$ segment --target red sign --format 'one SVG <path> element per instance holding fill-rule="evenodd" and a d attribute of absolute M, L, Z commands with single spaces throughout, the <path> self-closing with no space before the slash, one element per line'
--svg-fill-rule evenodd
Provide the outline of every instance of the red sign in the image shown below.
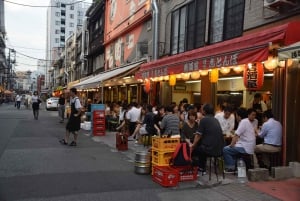
<path fill-rule="evenodd" d="M 261 62 L 257 62 L 257 63 L 252 64 L 252 66 L 245 65 L 244 73 L 243 75 L 244 79 L 244 83 L 245 87 L 249 90 L 258 90 L 263 86 L 264 78 L 264 71 L 263 66 Z"/>

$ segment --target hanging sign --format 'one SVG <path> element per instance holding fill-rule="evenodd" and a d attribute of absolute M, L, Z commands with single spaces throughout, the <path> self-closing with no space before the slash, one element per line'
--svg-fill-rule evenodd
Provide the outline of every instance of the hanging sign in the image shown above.
<path fill-rule="evenodd" d="M 258 90 L 263 86 L 264 78 L 264 70 L 263 66 L 261 62 L 257 62 L 249 66 L 250 65 L 245 65 L 244 74 L 243 73 L 244 83 L 245 87 L 249 90 Z"/>

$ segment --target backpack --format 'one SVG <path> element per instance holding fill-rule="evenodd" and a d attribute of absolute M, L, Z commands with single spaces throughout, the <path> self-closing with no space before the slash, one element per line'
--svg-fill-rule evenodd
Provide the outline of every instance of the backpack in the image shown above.
<path fill-rule="evenodd" d="M 190 146 L 185 142 L 180 142 L 176 147 L 175 152 L 174 152 L 172 157 L 170 161 L 170 165 L 177 166 L 187 166 L 192 164 L 191 151 Z"/>

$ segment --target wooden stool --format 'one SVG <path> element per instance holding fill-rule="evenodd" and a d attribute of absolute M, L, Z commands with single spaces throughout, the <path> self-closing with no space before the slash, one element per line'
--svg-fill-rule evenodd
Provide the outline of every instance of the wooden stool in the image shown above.
<path fill-rule="evenodd" d="M 269 160 L 269 171 L 271 171 L 272 167 L 280 166 L 282 165 L 281 162 L 281 152 L 277 152 L 267 153 L 266 152 L 262 154 L 266 154 L 266 155 Z"/>

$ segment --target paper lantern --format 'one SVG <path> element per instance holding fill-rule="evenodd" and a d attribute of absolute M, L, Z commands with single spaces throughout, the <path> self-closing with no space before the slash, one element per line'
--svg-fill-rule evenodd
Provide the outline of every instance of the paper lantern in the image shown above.
<path fill-rule="evenodd" d="M 224 74 L 228 74 L 230 71 L 231 70 L 230 67 L 221 67 L 220 70 L 221 73 Z"/>
<path fill-rule="evenodd" d="M 244 74 L 243 73 L 244 83 L 245 87 L 249 90 L 258 90 L 263 86 L 264 78 L 264 70 L 263 66 L 261 62 L 258 62 L 252 65 L 245 65 Z"/>
<path fill-rule="evenodd" d="M 278 62 L 277 58 L 272 57 L 274 56 L 269 56 L 267 61 L 264 61 L 264 67 L 269 70 L 273 70 L 274 69 L 278 66 Z"/>
<path fill-rule="evenodd" d="M 241 73 L 244 69 L 244 65 L 237 65 L 239 66 L 234 66 L 233 69 L 236 73 Z"/>
<path fill-rule="evenodd" d="M 185 80 L 189 80 L 190 78 L 190 73 L 182 73 L 182 79 Z"/>
<path fill-rule="evenodd" d="M 210 71 L 206 70 L 201 70 L 199 71 L 201 76 L 205 76 L 209 74 L 207 73 Z"/>
<path fill-rule="evenodd" d="M 195 71 L 191 73 L 191 78 L 194 79 L 199 79 L 200 77 L 200 72 L 199 71 Z"/>
<path fill-rule="evenodd" d="M 218 82 L 219 76 L 219 72 L 217 68 L 213 69 L 210 71 L 210 77 L 209 78 L 211 83 L 215 83 Z"/>
<path fill-rule="evenodd" d="M 176 84 L 176 75 L 170 75 L 169 78 L 169 85 L 171 86 L 175 86 Z"/>
<path fill-rule="evenodd" d="M 182 78 L 181 74 L 177 74 L 175 75 L 177 79 L 181 79 Z"/>
<path fill-rule="evenodd" d="M 151 88 L 151 84 L 149 79 L 145 79 L 144 85 L 145 83 L 144 87 L 144 91 L 147 93 L 149 93 Z"/>

